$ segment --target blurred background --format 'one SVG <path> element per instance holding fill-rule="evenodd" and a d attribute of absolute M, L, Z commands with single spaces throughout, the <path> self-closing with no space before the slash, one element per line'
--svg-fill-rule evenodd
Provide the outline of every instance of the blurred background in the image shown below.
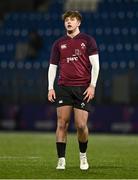
<path fill-rule="evenodd" d="M 54 41 L 65 33 L 63 23 L 60 16 L 67 10 L 78 10 L 83 14 L 83 19 L 81 27 L 81 31 L 90 34 L 96 39 L 99 49 L 101 69 L 96 90 L 96 96 L 93 102 L 88 123 L 90 132 L 101 133 L 118 133 L 127 134 L 138 133 L 138 57 L 138 0 L 55 0 L 0 0 L 0 130 L 11 131 L 44 131 L 46 132 L 55 131 L 56 125 L 56 111 L 55 106 L 47 102 L 47 73 L 51 47 Z M 69 129 L 71 132 L 75 131 L 73 119 L 72 118 Z"/>

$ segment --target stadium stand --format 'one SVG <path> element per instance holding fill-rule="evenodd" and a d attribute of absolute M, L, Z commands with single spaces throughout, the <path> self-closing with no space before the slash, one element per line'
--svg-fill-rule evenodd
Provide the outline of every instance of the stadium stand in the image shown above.
<path fill-rule="evenodd" d="M 70 7 L 79 9 L 84 18 L 81 27 L 82 31 L 94 36 L 97 42 L 99 48 L 101 69 L 97 89 L 97 95 L 95 103 L 100 104 L 137 104 L 138 100 L 138 94 L 137 90 L 138 86 L 138 74 L 137 69 L 138 65 L 137 61 L 138 55 L 138 1 L 120 0 L 107 0 L 89 1 L 91 0 L 83 1 L 84 0 L 74 1 L 54 0 L 49 3 L 49 6 L 46 12 L 34 11 L 18 12 L 10 12 L 5 15 L 3 24 L 0 28 L 0 86 L 1 84 L 0 93 L 0 98 L 1 102 L 23 103 L 30 102 L 42 103 L 46 101 L 47 87 L 47 75 L 48 61 L 50 56 L 50 52 L 52 44 L 56 39 L 64 34 L 63 22 L 61 20 L 61 14 Z M 44 44 L 42 48 L 39 52 L 39 56 L 35 59 L 23 58 L 25 59 L 17 61 L 15 58 L 16 46 L 19 41 L 24 44 L 28 43 L 28 33 L 34 29 L 42 37 Z M 74 6 L 73 2 L 77 3 Z M 121 83 L 115 83 L 117 82 L 123 82 Z M 96 2 L 98 3 L 91 3 Z"/>

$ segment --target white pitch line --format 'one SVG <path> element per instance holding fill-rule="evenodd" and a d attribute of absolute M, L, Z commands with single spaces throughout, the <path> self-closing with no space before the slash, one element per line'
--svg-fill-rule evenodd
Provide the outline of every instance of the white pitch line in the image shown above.
<path fill-rule="evenodd" d="M 40 159 L 40 157 L 36 156 L 0 156 L 0 159 Z"/>

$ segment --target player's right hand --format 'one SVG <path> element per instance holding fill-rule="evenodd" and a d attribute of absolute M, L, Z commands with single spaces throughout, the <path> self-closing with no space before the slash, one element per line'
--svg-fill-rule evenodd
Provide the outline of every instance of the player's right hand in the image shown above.
<path fill-rule="evenodd" d="M 56 97 L 55 90 L 54 89 L 50 89 L 48 93 L 48 100 L 51 102 L 55 102 Z"/>

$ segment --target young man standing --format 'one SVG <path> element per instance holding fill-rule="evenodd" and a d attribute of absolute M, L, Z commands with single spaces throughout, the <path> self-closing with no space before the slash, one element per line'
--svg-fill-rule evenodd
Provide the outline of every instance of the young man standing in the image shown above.
<path fill-rule="evenodd" d="M 82 20 L 81 14 L 77 11 L 68 11 L 62 15 L 66 31 L 66 35 L 57 40 L 53 45 L 50 59 L 50 63 L 48 73 L 48 79 L 49 85 L 48 90 L 48 100 L 52 102 L 56 101 L 57 107 L 57 122 L 56 139 L 56 143 L 58 158 L 58 163 L 56 169 L 65 169 L 66 162 L 65 161 L 65 154 L 67 135 L 67 131 L 72 110 L 74 111 L 74 119 L 77 132 L 80 154 L 80 170 L 88 170 L 89 166 L 87 159 L 86 153 L 88 141 L 88 129 L 87 125 L 88 113 L 90 109 L 90 102 L 94 97 L 96 84 L 99 72 L 99 59 L 97 46 L 94 38 L 84 33 L 81 33 L 79 28 Z M 57 71 L 57 67 L 59 67 L 58 89 L 55 92 L 54 88 L 54 83 Z"/>

